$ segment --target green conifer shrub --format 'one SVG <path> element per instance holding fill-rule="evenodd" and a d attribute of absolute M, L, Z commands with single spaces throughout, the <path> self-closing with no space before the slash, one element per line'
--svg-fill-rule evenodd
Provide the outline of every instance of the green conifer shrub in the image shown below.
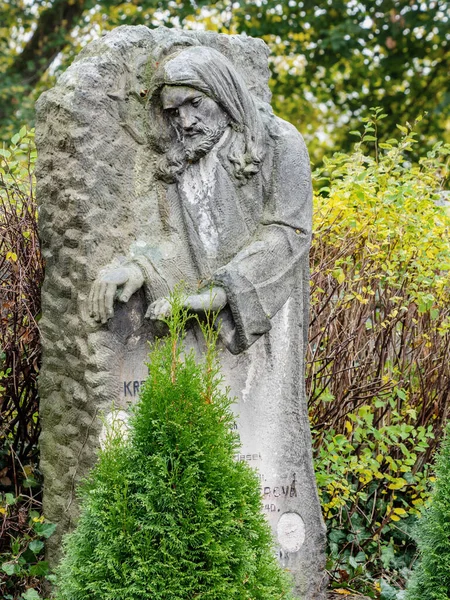
<path fill-rule="evenodd" d="M 290 579 L 278 564 L 273 551 L 271 531 L 261 512 L 261 497 L 257 476 L 246 463 L 233 461 L 240 442 L 231 427 L 234 418 L 230 410 L 231 399 L 220 389 L 221 379 L 215 349 L 216 334 L 210 324 L 204 327 L 206 350 L 204 361 L 200 364 L 183 347 L 183 333 L 187 317 L 175 295 L 172 301 L 173 316 L 168 320 L 169 336 L 157 344 L 150 355 L 149 375 L 130 420 L 129 436 L 111 435 L 94 468 L 81 489 L 81 514 L 77 528 L 66 540 L 64 557 L 58 571 L 57 600 L 188 600 L 277 600 L 290 598 Z"/>
<path fill-rule="evenodd" d="M 450 424 L 446 429 L 446 435 L 436 459 L 436 480 L 431 497 L 431 503 L 425 511 L 417 526 L 417 540 L 419 551 L 419 562 L 407 589 L 406 600 L 448 600 L 450 596 Z"/>

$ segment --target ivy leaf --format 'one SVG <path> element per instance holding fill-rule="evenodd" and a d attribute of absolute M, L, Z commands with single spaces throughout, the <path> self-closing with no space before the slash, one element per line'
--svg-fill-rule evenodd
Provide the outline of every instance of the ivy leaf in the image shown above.
<path fill-rule="evenodd" d="M 31 488 L 36 487 L 39 485 L 37 481 L 33 478 L 32 477 L 25 479 L 23 482 L 24 487 L 26 487 Z"/>
<path fill-rule="evenodd" d="M 44 542 L 43 542 L 40 540 L 33 540 L 29 545 L 30 550 L 35 554 L 37 554 L 42 550 L 44 546 Z"/>
<path fill-rule="evenodd" d="M 36 564 L 31 566 L 29 571 L 31 576 L 41 577 L 45 577 L 49 572 L 49 565 L 47 561 L 40 561 Z"/>
<path fill-rule="evenodd" d="M 385 581 L 381 579 L 380 583 L 381 591 L 380 600 L 396 600 L 397 596 L 397 591 L 398 591 Z"/>
<path fill-rule="evenodd" d="M 17 573 L 19 569 L 19 567 L 17 563 L 13 562 L 6 562 L 2 564 L 2 569 L 6 574 L 11 576 Z"/>
<path fill-rule="evenodd" d="M 40 523 L 38 522 L 33 525 L 33 528 L 37 535 L 38 535 L 45 538 L 49 538 L 54 532 L 56 528 L 56 524 L 50 523 Z"/>
<path fill-rule="evenodd" d="M 30 588 L 21 596 L 22 600 L 41 600 L 41 597 L 35 589 Z"/>

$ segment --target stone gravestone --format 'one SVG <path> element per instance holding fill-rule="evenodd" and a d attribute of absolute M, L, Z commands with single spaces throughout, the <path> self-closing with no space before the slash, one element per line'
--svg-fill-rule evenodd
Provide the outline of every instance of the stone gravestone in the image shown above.
<path fill-rule="evenodd" d="M 49 540 L 48 555 L 52 562 L 57 561 L 61 535 L 73 526 L 77 513 L 75 487 L 94 462 L 103 421 L 113 409 L 123 411 L 135 401 L 145 374 L 149 343 L 162 333 L 161 318 L 168 313 L 167 294 L 183 281 L 191 309 L 200 313 L 211 304 L 221 314 L 220 353 L 225 381 L 237 399 L 235 414 L 242 447 L 235 460 L 247 461 L 260 475 L 263 509 L 272 527 L 281 563 L 293 573 L 298 597 L 310 600 L 324 599 L 324 528 L 315 483 L 303 374 L 308 317 L 308 257 L 311 221 L 311 182 L 308 153 L 296 128 L 274 116 L 269 105 L 267 46 L 260 40 L 244 37 L 141 27 L 121 27 L 89 45 L 37 104 L 38 186 L 41 237 L 46 264 L 41 326 L 44 352 L 40 383 L 42 425 L 41 464 L 45 482 L 44 508 L 47 518 L 58 524 L 57 534 Z M 187 343 L 200 353 L 204 342 L 194 325 L 187 333 Z"/>

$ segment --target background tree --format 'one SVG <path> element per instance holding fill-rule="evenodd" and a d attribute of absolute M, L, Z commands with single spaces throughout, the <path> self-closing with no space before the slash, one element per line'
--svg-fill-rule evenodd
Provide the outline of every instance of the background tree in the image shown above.
<path fill-rule="evenodd" d="M 450 125 L 447 77 L 450 69 L 448 0 L 431 0 L 427 3 L 410 0 L 334 0 L 320 6 L 310 0 L 206 1 L 173 0 L 169 2 L 154 0 L 123 2 L 116 0 L 62 0 L 26 2 L 15 0 L 11 3 L 0 0 L 0 72 L 4 72 L 0 86 L 0 129 L 4 137 L 24 122 L 32 125 L 34 100 L 42 90 L 52 85 L 54 76 L 68 65 L 82 46 L 105 31 L 122 24 L 162 25 L 210 28 L 228 33 L 240 32 L 264 38 L 272 50 L 272 84 L 275 111 L 294 123 L 304 134 L 317 160 L 326 149 L 348 149 L 351 143 L 346 132 L 369 107 L 381 106 L 386 114 L 382 134 L 392 134 L 399 119 L 413 121 L 419 113 L 428 112 L 419 130 L 424 142 L 418 147 L 424 153 L 424 147 L 441 139 L 448 140 Z"/>
<path fill-rule="evenodd" d="M 246 0 L 235 10 L 231 21 L 237 30 L 264 37 L 274 51 L 274 72 L 272 85 L 275 109 L 316 141 L 312 145 L 348 150 L 351 144 L 345 124 L 353 124 L 373 106 L 380 106 L 387 115 L 381 129 L 382 134 L 393 133 L 399 120 L 413 122 L 420 112 L 429 111 L 420 131 L 428 145 L 448 135 L 450 94 L 446 82 L 450 68 L 448 2 L 441 0 L 418 2 L 411 0 L 335 0 L 319 4 L 310 0 L 266 1 L 261 6 Z"/>

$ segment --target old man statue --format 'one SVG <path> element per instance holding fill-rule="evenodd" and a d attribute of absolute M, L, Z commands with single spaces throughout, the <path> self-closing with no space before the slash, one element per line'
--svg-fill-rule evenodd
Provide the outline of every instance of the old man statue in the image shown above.
<path fill-rule="evenodd" d="M 221 360 L 225 381 L 237 398 L 236 424 L 243 446 L 236 460 L 246 460 L 259 472 L 263 509 L 271 523 L 281 563 L 293 572 L 298 597 L 319 600 L 324 597 L 323 558 L 324 528 L 315 484 L 304 382 L 304 358 L 307 340 L 312 189 L 308 155 L 301 136 L 293 126 L 275 116 L 250 75 L 267 57 L 259 42 L 244 38 L 122 27 L 107 36 L 85 55 L 85 68 L 91 69 L 90 82 L 96 90 L 108 64 L 111 72 L 101 100 L 86 108 L 76 62 L 66 74 L 64 98 L 58 119 L 75 119 L 71 142 L 59 151 L 76 156 L 90 119 L 96 129 L 108 127 L 115 110 L 119 116 L 115 131 L 102 137 L 110 150 L 100 149 L 98 141 L 90 145 L 91 161 L 97 161 L 97 171 L 85 160 L 82 185 L 65 183 L 69 205 L 75 189 L 86 209 L 74 211 L 70 250 L 84 246 L 86 282 L 76 304 L 66 308 L 78 312 L 77 333 L 81 350 L 75 357 L 84 362 L 85 376 L 70 388 L 83 395 L 77 387 L 88 389 L 85 404 L 96 399 L 97 407 L 83 419 L 86 445 L 78 444 L 79 464 L 71 466 L 74 482 L 92 458 L 98 408 L 107 409 L 105 376 L 116 382 L 117 406 L 131 394 L 145 360 L 145 343 L 159 328 L 160 320 L 170 313 L 168 294 L 182 281 L 187 291 L 186 306 L 199 313 L 211 307 L 220 313 Z M 43 467 L 46 478 L 53 475 L 51 461 L 57 460 L 51 450 L 46 427 L 53 428 L 50 405 L 51 385 L 44 373 L 42 387 L 44 400 Z M 46 177 L 59 168 L 54 163 L 46 169 L 45 136 L 42 132 L 43 164 L 41 192 L 51 193 Z M 37 113 L 49 129 L 48 113 L 57 102 L 47 97 Z M 200 334 L 193 327 L 188 333 L 188 344 L 201 350 Z M 44 230 L 44 245 L 54 258 L 56 239 Z M 126 68 L 110 67 L 119 52 Z M 43 362 L 49 373 L 56 372 L 49 355 Z M 67 503 L 53 519 L 63 522 Z M 242 68 L 242 50 L 246 49 L 247 68 Z M 110 56 L 100 52 L 100 44 L 107 45 Z M 122 158 L 111 158 L 114 146 Z M 107 213 L 115 211 L 121 226 Z M 49 293 L 52 283 L 47 282 L 44 296 Z M 86 214 L 96 217 L 95 228 Z M 104 169 L 100 187 L 98 169 Z"/>

